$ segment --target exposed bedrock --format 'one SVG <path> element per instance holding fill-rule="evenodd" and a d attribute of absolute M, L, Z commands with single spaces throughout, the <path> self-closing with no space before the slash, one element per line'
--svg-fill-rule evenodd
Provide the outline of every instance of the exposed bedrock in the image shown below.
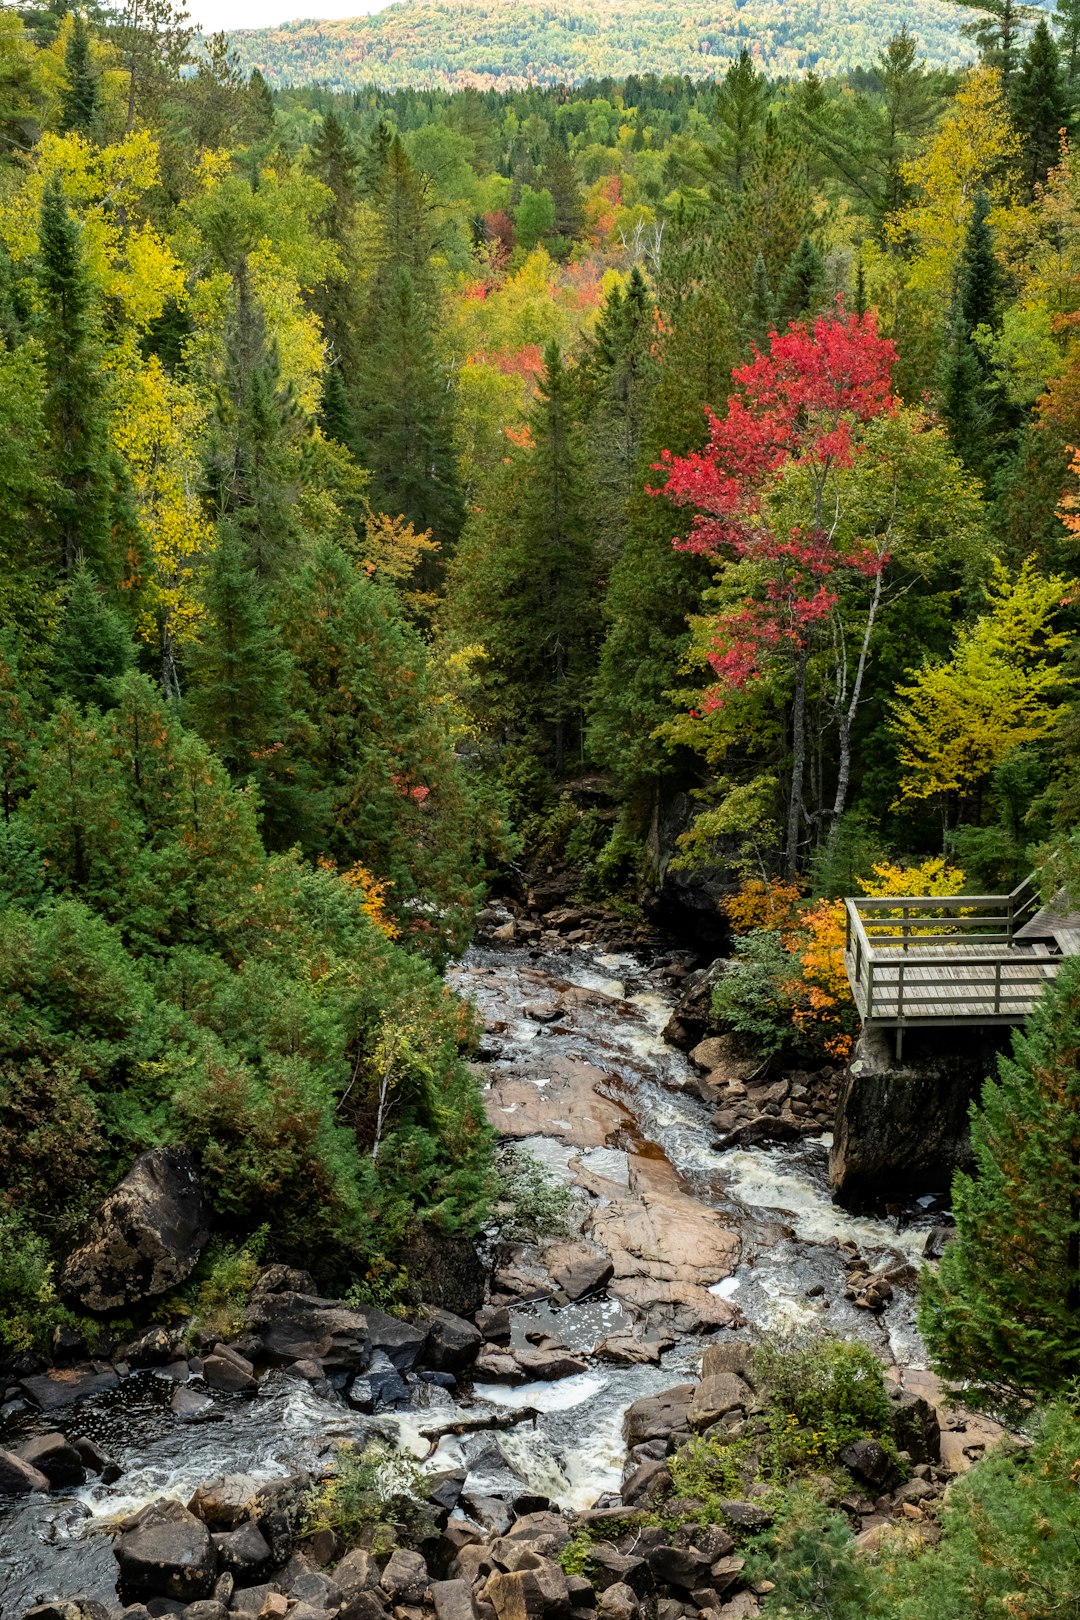
<path fill-rule="evenodd" d="M 979 1096 L 985 1078 L 993 1073 L 997 1054 L 1008 1042 L 1007 1032 L 992 1029 L 905 1031 L 902 1062 L 895 1061 L 893 1031 L 864 1030 L 841 1082 L 829 1166 L 830 1182 L 838 1201 L 852 1207 L 948 1190 L 954 1171 L 970 1164 L 969 1108 Z"/>

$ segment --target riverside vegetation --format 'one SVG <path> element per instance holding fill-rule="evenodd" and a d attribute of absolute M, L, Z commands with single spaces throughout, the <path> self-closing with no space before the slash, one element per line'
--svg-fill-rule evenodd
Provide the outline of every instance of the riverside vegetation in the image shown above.
<path fill-rule="evenodd" d="M 474 1235 L 504 1191 L 469 1052 L 475 1020 L 440 981 L 495 873 L 630 914 L 697 881 L 740 941 L 714 1007 L 761 1055 L 842 1061 L 856 1028 L 840 959 L 838 895 L 1008 886 L 1037 862 L 1048 894 L 1079 881 L 1076 535 L 1080 534 L 1080 172 L 1067 133 L 1080 103 L 1080 9 L 1069 0 L 1045 17 L 993 0 L 967 7 L 980 60 L 967 69 L 928 67 L 906 30 L 861 69 L 771 82 L 744 50 L 716 83 L 640 76 L 563 91 L 272 90 L 216 37 L 197 45 L 180 12 L 28 5 L 0 12 L 0 1330 L 8 1361 L 105 1330 L 56 1281 L 93 1208 L 148 1149 L 196 1154 L 218 1242 L 178 1305 L 231 1332 L 261 1265 L 304 1265 L 324 1289 L 408 1311 L 411 1259 L 425 1234 Z M 1064 970 L 987 1093 L 973 1130 L 979 1176 L 956 1184 L 957 1237 L 923 1295 L 923 1328 L 939 1366 L 1029 1422 L 1033 1448 L 995 1457 L 949 1499 L 939 1545 L 867 1566 L 804 1492 L 777 1519 L 768 1543 L 771 1613 L 961 1613 L 1049 1615 L 1075 1608 L 1076 1329 L 1080 1311 L 1076 1100 L 1080 975 Z M 558 1202 L 519 1169 L 520 1220 L 550 1219 Z M 680 1491 L 732 1466 L 691 1445 Z"/>

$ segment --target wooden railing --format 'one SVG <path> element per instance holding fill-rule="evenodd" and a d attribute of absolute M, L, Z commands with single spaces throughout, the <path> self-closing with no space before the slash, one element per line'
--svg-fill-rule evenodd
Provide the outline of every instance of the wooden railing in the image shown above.
<path fill-rule="evenodd" d="M 846 900 L 845 964 L 862 1021 L 898 1025 L 911 1021 L 946 1024 L 968 1021 L 1015 1022 L 1025 1017 L 1057 970 L 1057 959 L 1048 953 L 1016 944 L 1016 936 L 1038 909 L 1040 896 L 1029 878 L 1007 895 L 872 897 Z"/>

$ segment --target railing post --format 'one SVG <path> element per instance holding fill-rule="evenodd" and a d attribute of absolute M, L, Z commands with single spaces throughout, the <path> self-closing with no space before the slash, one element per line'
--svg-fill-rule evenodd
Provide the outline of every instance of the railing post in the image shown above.
<path fill-rule="evenodd" d="M 902 936 L 903 943 L 902 947 L 905 952 L 908 950 L 909 930 L 908 926 L 910 914 L 910 910 L 907 906 L 903 906 L 903 913 Z"/>
<path fill-rule="evenodd" d="M 995 985 L 994 1012 L 996 1016 L 1000 1015 L 1001 995 L 1001 977 L 1002 963 L 999 958 L 995 963 Z"/>
<path fill-rule="evenodd" d="M 897 1015 L 899 1019 L 903 1020 L 904 1009 L 903 1005 L 904 999 L 904 981 L 905 963 L 900 960 L 897 965 Z"/>
<path fill-rule="evenodd" d="M 867 1021 L 871 1021 L 873 1014 L 873 981 L 874 965 L 872 959 L 868 959 L 867 966 L 867 1010 L 866 1017 Z"/>

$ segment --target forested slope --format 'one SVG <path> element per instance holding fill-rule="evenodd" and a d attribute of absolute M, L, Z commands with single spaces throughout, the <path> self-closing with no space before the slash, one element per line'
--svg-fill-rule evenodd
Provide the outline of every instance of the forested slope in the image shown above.
<path fill-rule="evenodd" d="M 917 6 L 902 0 L 725 0 L 714 8 L 672 0 L 564 0 L 538 8 L 520 0 L 401 0 L 375 15 L 340 21 L 295 21 L 275 28 L 235 31 L 231 40 L 246 68 L 258 67 L 272 84 L 319 82 L 334 90 L 378 86 L 511 88 L 649 73 L 710 77 L 722 72 L 745 44 L 760 67 L 774 75 L 845 71 L 867 61 L 902 27 L 916 28 L 929 60 L 943 66 L 972 60 L 972 48 L 961 32 L 962 17 L 948 0 L 927 0 Z"/>

